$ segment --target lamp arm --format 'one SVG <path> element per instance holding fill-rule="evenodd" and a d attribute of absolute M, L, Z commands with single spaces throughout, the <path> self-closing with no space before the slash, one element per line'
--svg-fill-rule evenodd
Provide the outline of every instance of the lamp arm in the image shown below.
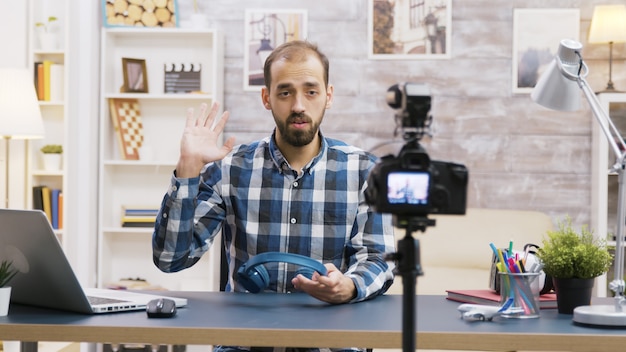
<path fill-rule="evenodd" d="M 616 163 L 615 167 L 624 166 L 624 159 L 626 151 L 626 145 L 618 130 L 608 114 L 601 106 L 595 94 L 587 82 L 584 78 L 578 78 L 577 81 L 585 96 L 595 117 L 610 145 L 616 157 Z"/>
<path fill-rule="evenodd" d="M 616 162 L 612 169 L 617 172 L 618 176 L 617 226 L 615 237 L 616 238 L 614 268 L 614 279 L 609 285 L 611 290 L 615 292 L 615 307 L 616 311 L 621 312 L 626 300 L 624 296 L 625 285 L 624 278 L 624 249 L 623 245 L 626 214 L 626 146 L 616 127 L 609 116 L 604 110 L 600 104 L 596 96 L 584 78 L 580 77 L 577 81 L 584 94 L 588 101 L 594 115 L 609 143 L 616 157 Z"/>

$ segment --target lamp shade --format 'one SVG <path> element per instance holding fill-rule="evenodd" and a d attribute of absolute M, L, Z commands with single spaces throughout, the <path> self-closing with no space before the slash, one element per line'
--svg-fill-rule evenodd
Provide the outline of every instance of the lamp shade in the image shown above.
<path fill-rule="evenodd" d="M 7 68 L 0 68 L 0 136 L 5 138 L 20 139 L 28 139 L 43 138 L 44 134 L 44 129 L 42 117 L 34 85 L 32 76 L 27 69 Z"/>
<path fill-rule="evenodd" d="M 614 5 L 599 5 L 595 6 L 589 32 L 588 42 L 596 44 L 605 43 L 619 43 L 626 42 L 626 5 L 620 4 Z"/>
<path fill-rule="evenodd" d="M 557 54 L 543 74 L 541 76 L 531 94 L 531 99 L 542 106 L 555 110 L 562 111 L 574 111 L 580 109 L 581 105 L 581 97 L 580 88 L 576 80 L 579 74 L 580 66 L 584 64 L 577 54 L 582 48 L 582 44 L 573 40 L 565 39 L 561 40 Z M 584 74 L 588 73 L 585 69 Z"/>

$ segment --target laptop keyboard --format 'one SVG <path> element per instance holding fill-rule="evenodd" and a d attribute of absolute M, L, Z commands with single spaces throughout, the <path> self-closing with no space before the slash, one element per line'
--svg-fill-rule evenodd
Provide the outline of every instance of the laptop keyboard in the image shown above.
<path fill-rule="evenodd" d="M 100 297 L 88 296 L 87 298 L 92 305 L 109 304 L 128 302 L 130 301 L 124 300 L 114 299 L 110 298 Z"/>

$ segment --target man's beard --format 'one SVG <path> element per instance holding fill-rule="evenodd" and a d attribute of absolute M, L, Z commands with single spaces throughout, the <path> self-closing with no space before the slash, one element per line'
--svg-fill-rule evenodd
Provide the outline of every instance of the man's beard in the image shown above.
<path fill-rule="evenodd" d="M 274 116 L 277 127 L 284 141 L 294 147 L 301 147 L 310 144 L 318 133 L 321 119 L 317 122 L 313 122 L 306 114 L 291 114 L 285 123 Z M 306 129 L 296 129 L 288 130 L 288 127 L 296 118 L 310 124 L 310 128 Z"/>

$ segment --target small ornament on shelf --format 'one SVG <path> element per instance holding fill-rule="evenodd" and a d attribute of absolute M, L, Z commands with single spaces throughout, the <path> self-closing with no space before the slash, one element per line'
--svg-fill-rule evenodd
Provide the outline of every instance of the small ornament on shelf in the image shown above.
<path fill-rule="evenodd" d="M 201 91 L 201 73 L 202 67 L 200 63 L 169 63 L 164 65 L 164 93 L 189 93 Z"/>
<path fill-rule="evenodd" d="M 117 138 L 122 158 L 125 160 L 140 160 L 139 149 L 143 143 L 143 127 L 139 102 L 137 99 L 109 99 L 110 110 L 110 114 Z"/>

